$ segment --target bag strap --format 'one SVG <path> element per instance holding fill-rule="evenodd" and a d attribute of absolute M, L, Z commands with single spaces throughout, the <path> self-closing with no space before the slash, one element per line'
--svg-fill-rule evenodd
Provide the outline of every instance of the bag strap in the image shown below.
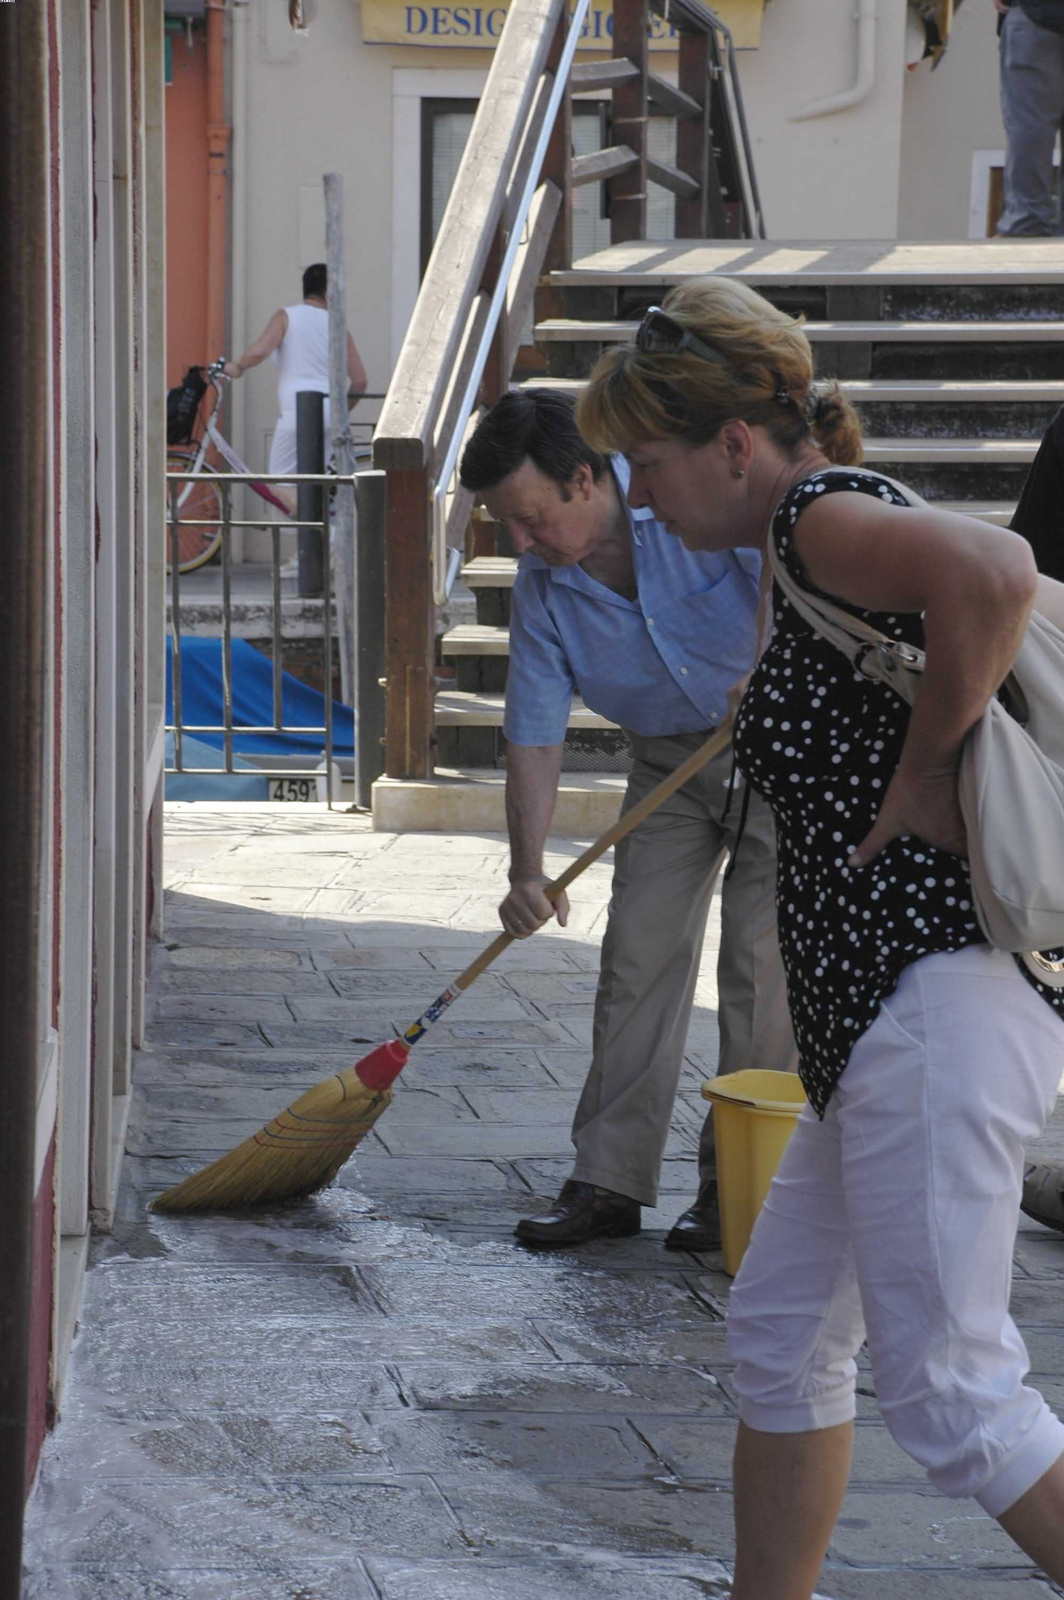
<path fill-rule="evenodd" d="M 924 672 L 925 652 L 905 642 L 892 639 L 843 608 L 800 588 L 783 563 L 773 535 L 774 513 L 769 525 L 767 554 L 774 579 L 787 600 L 814 631 L 843 654 L 857 673 L 888 686 L 910 705 L 914 704 L 919 677 Z"/>

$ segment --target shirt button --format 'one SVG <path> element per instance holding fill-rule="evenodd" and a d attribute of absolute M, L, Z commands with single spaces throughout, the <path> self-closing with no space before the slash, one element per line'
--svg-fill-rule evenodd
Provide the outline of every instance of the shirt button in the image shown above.
<path fill-rule="evenodd" d="M 688 669 L 685 665 L 679 669 L 681 675 L 688 675 Z"/>
<path fill-rule="evenodd" d="M 655 619 L 651 617 L 647 617 L 647 623 L 648 627 L 654 627 Z"/>

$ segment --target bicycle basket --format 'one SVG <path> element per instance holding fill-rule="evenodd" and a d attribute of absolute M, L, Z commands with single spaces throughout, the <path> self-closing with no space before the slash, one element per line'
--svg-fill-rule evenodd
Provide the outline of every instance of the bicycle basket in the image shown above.
<path fill-rule="evenodd" d="M 202 367 L 192 366 L 187 371 L 180 385 L 167 390 L 167 443 L 171 445 L 183 445 L 191 442 L 193 429 L 199 407 L 207 387 Z"/>

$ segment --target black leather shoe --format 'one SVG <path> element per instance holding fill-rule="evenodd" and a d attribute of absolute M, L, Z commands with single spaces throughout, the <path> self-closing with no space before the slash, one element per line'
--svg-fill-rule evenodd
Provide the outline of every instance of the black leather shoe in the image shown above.
<path fill-rule="evenodd" d="M 665 1248 L 675 1250 L 708 1251 L 718 1250 L 721 1245 L 721 1228 L 716 1180 L 709 1180 L 701 1184 L 695 1203 L 679 1217 L 665 1238 Z"/>
<path fill-rule="evenodd" d="M 1064 1166 L 1057 1164 L 1029 1164 L 1025 1166 L 1021 1207 L 1024 1214 L 1046 1226 L 1064 1232 Z"/>
<path fill-rule="evenodd" d="M 626 1196 L 583 1182 L 570 1179 L 565 1182 L 551 1210 L 544 1216 L 521 1219 L 514 1233 L 522 1243 L 540 1248 L 553 1248 L 580 1244 L 597 1237 L 621 1238 L 639 1234 L 641 1226 L 641 1209 L 639 1203 Z"/>

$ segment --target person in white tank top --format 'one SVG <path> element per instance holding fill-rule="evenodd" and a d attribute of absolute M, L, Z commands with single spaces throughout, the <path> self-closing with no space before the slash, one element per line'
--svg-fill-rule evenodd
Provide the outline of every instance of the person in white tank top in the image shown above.
<path fill-rule="evenodd" d="M 329 379 L 327 293 L 327 269 L 325 263 L 315 263 L 303 273 L 303 302 L 275 311 L 264 330 L 237 361 L 225 364 L 225 373 L 234 380 L 269 357 L 277 367 L 279 416 L 271 444 L 267 472 L 283 474 L 296 471 L 296 394 L 302 390 L 317 390 L 328 397 Z M 367 386 L 367 376 L 352 337 L 347 337 L 348 394 L 359 395 Z M 291 489 L 277 485 L 278 496 L 289 505 L 289 515 L 295 511 L 295 494 Z M 330 407 L 327 397 L 324 408 L 326 433 L 330 422 Z"/>

